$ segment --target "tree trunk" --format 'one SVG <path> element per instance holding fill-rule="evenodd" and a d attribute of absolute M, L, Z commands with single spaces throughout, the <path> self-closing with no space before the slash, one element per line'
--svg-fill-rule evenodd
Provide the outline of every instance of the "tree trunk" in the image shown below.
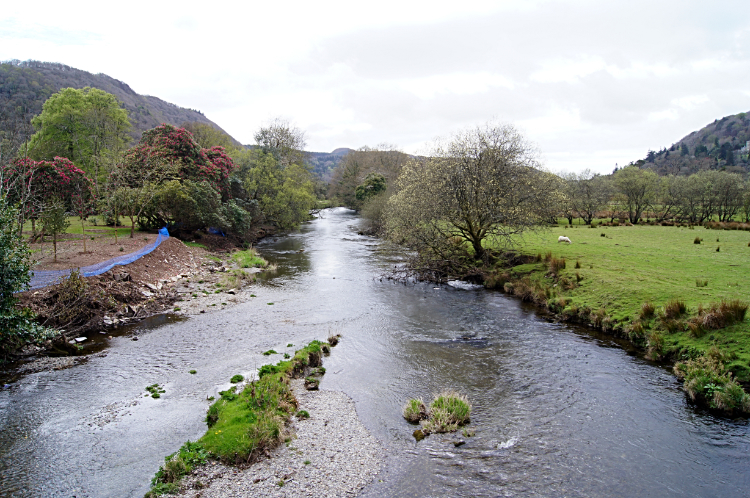
<path fill-rule="evenodd" d="M 53 233 L 53 241 L 54 255 L 54 259 L 53 257 L 54 262 L 57 262 L 56 255 L 56 244 L 57 232 Z"/>
<path fill-rule="evenodd" d="M 82 231 L 83 238 L 83 242 L 84 254 L 87 253 L 86 244 L 85 228 L 84 221 L 85 220 L 81 219 Z"/>

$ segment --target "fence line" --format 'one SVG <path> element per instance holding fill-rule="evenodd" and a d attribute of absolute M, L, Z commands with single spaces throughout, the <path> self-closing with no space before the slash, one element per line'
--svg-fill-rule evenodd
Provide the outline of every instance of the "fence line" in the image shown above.
<path fill-rule="evenodd" d="M 157 238 L 155 242 L 144 247 L 138 251 L 116 257 L 100 263 L 84 267 L 79 268 L 81 275 L 85 277 L 89 277 L 99 275 L 108 271 L 115 266 L 122 265 L 126 265 L 135 261 L 148 254 L 161 244 L 161 242 L 169 237 L 168 229 L 165 227 L 159 230 Z M 71 269 L 65 270 L 31 271 L 30 289 L 34 290 L 46 287 L 57 283 L 70 275 Z"/>

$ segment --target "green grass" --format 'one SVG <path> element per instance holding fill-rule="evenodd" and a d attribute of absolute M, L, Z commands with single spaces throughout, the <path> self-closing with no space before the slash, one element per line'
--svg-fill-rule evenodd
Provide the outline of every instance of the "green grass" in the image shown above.
<path fill-rule="evenodd" d="M 195 465 L 205 463 L 209 458 L 236 464 L 252 462 L 263 452 L 276 446 L 285 439 L 285 425 L 295 413 L 302 418 L 306 412 L 297 412 L 298 404 L 289 385 L 289 378 L 301 376 L 310 368 L 319 367 L 321 360 L 321 342 L 313 341 L 307 346 L 297 351 L 291 360 L 279 362 L 275 365 L 264 365 L 259 372 L 259 379 L 247 384 L 239 394 L 236 386 L 220 393 L 221 397 L 210 406 L 206 416 L 207 432 L 195 443 L 188 442 L 179 452 L 167 457 L 151 483 L 151 489 L 147 495 L 151 497 L 174 492 L 179 488 L 179 479 L 191 472 Z"/>
<path fill-rule="evenodd" d="M 531 256 L 552 254 L 554 258 L 580 263 L 577 270 L 572 263 L 557 273 L 557 281 L 548 275 L 549 262 L 541 261 L 515 266 L 507 277 L 515 282 L 525 276 L 529 285 L 530 300 L 540 301 L 542 291 L 547 293 L 546 299 L 557 312 L 587 310 L 593 316 L 595 311 L 604 310 L 599 318 L 605 326 L 627 328 L 639 317 L 643 303 L 653 303 L 656 315 L 664 314 L 666 305 L 675 298 L 686 305 L 686 318 L 696 316 L 699 307 L 735 299 L 750 303 L 750 246 L 750 233 L 736 230 L 710 230 L 700 227 L 623 226 L 590 228 L 579 225 L 575 228 L 560 226 L 519 239 L 521 253 Z M 696 337 L 688 329 L 662 335 L 664 353 L 678 359 L 690 357 L 705 352 L 712 346 L 718 346 L 729 358 L 727 365 L 741 382 L 750 381 L 750 322 L 743 322 Z M 696 236 L 709 240 L 721 238 L 721 251 L 717 253 L 714 245 L 694 243 Z M 557 237 L 564 234 L 572 240 L 572 244 L 557 243 Z"/>
<path fill-rule="evenodd" d="M 268 261 L 259 256 L 257 252 L 253 249 L 249 249 L 242 251 L 238 251 L 232 254 L 232 259 L 242 268 L 254 268 L 252 267 L 264 268 L 268 266 Z"/>
<path fill-rule="evenodd" d="M 184 241 L 184 244 L 189 247 L 192 247 L 206 249 L 208 248 L 204 245 L 200 243 L 188 241 Z"/>

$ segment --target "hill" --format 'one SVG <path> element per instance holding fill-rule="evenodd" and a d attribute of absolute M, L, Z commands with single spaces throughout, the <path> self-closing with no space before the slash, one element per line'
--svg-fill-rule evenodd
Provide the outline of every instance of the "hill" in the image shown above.
<path fill-rule="evenodd" d="M 183 108 L 155 97 L 138 94 L 125 83 L 104 74 L 94 74 L 58 63 L 13 60 L 0 63 L 0 125 L 8 119 L 12 119 L 20 113 L 25 119 L 40 114 L 43 104 L 49 96 L 63 88 L 71 87 L 78 88 L 90 87 L 99 89 L 115 95 L 127 110 L 133 128 L 131 134 L 134 140 L 138 140 L 144 131 L 164 123 L 178 126 L 186 122 L 206 123 L 220 130 L 219 126 L 207 118 L 198 110 Z"/>
<path fill-rule="evenodd" d="M 347 154 L 353 151 L 353 149 L 345 148 L 339 148 L 329 153 L 321 152 L 307 152 L 307 159 L 314 173 L 325 182 L 330 182 L 333 174 L 333 171 Z"/>
<path fill-rule="evenodd" d="M 750 162 L 747 157 L 750 150 L 750 114 L 743 112 L 738 114 L 726 116 L 711 123 L 699 130 L 691 133 L 669 147 L 656 151 L 648 151 L 647 157 L 632 164 L 650 168 L 661 174 L 674 174 L 687 175 L 706 169 L 724 170 L 744 174 L 750 171 Z"/>

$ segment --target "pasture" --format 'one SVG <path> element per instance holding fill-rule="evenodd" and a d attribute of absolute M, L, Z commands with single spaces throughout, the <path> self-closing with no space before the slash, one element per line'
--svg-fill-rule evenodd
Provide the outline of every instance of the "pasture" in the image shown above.
<path fill-rule="evenodd" d="M 580 280 L 576 288 L 569 290 L 556 289 L 557 293 L 579 307 L 586 306 L 594 310 L 602 308 L 619 323 L 626 324 L 637 317 L 644 302 L 651 301 L 658 309 L 671 299 L 678 299 L 688 306 L 688 315 L 694 315 L 699 305 L 705 306 L 722 300 L 739 299 L 750 304 L 750 232 L 730 230 L 711 230 L 701 227 L 626 226 L 590 228 L 582 225 L 566 226 L 561 225 L 517 239 L 519 251 L 527 255 L 547 254 L 566 259 L 566 268 L 559 273 L 576 281 L 576 272 Z M 690 349 L 704 351 L 713 345 L 737 357 L 728 364 L 742 381 L 750 381 L 750 323 L 746 320 L 740 324 L 708 333 L 698 339 L 686 331 L 665 335 L 665 343 L 671 349 Z M 517 266 L 513 272 L 529 272 L 539 279 L 547 271 L 544 262 Z M 560 236 L 570 237 L 572 244 L 557 242 Z M 703 239 L 699 245 L 694 242 L 696 237 Z M 577 261 L 581 268 L 575 268 Z"/>

